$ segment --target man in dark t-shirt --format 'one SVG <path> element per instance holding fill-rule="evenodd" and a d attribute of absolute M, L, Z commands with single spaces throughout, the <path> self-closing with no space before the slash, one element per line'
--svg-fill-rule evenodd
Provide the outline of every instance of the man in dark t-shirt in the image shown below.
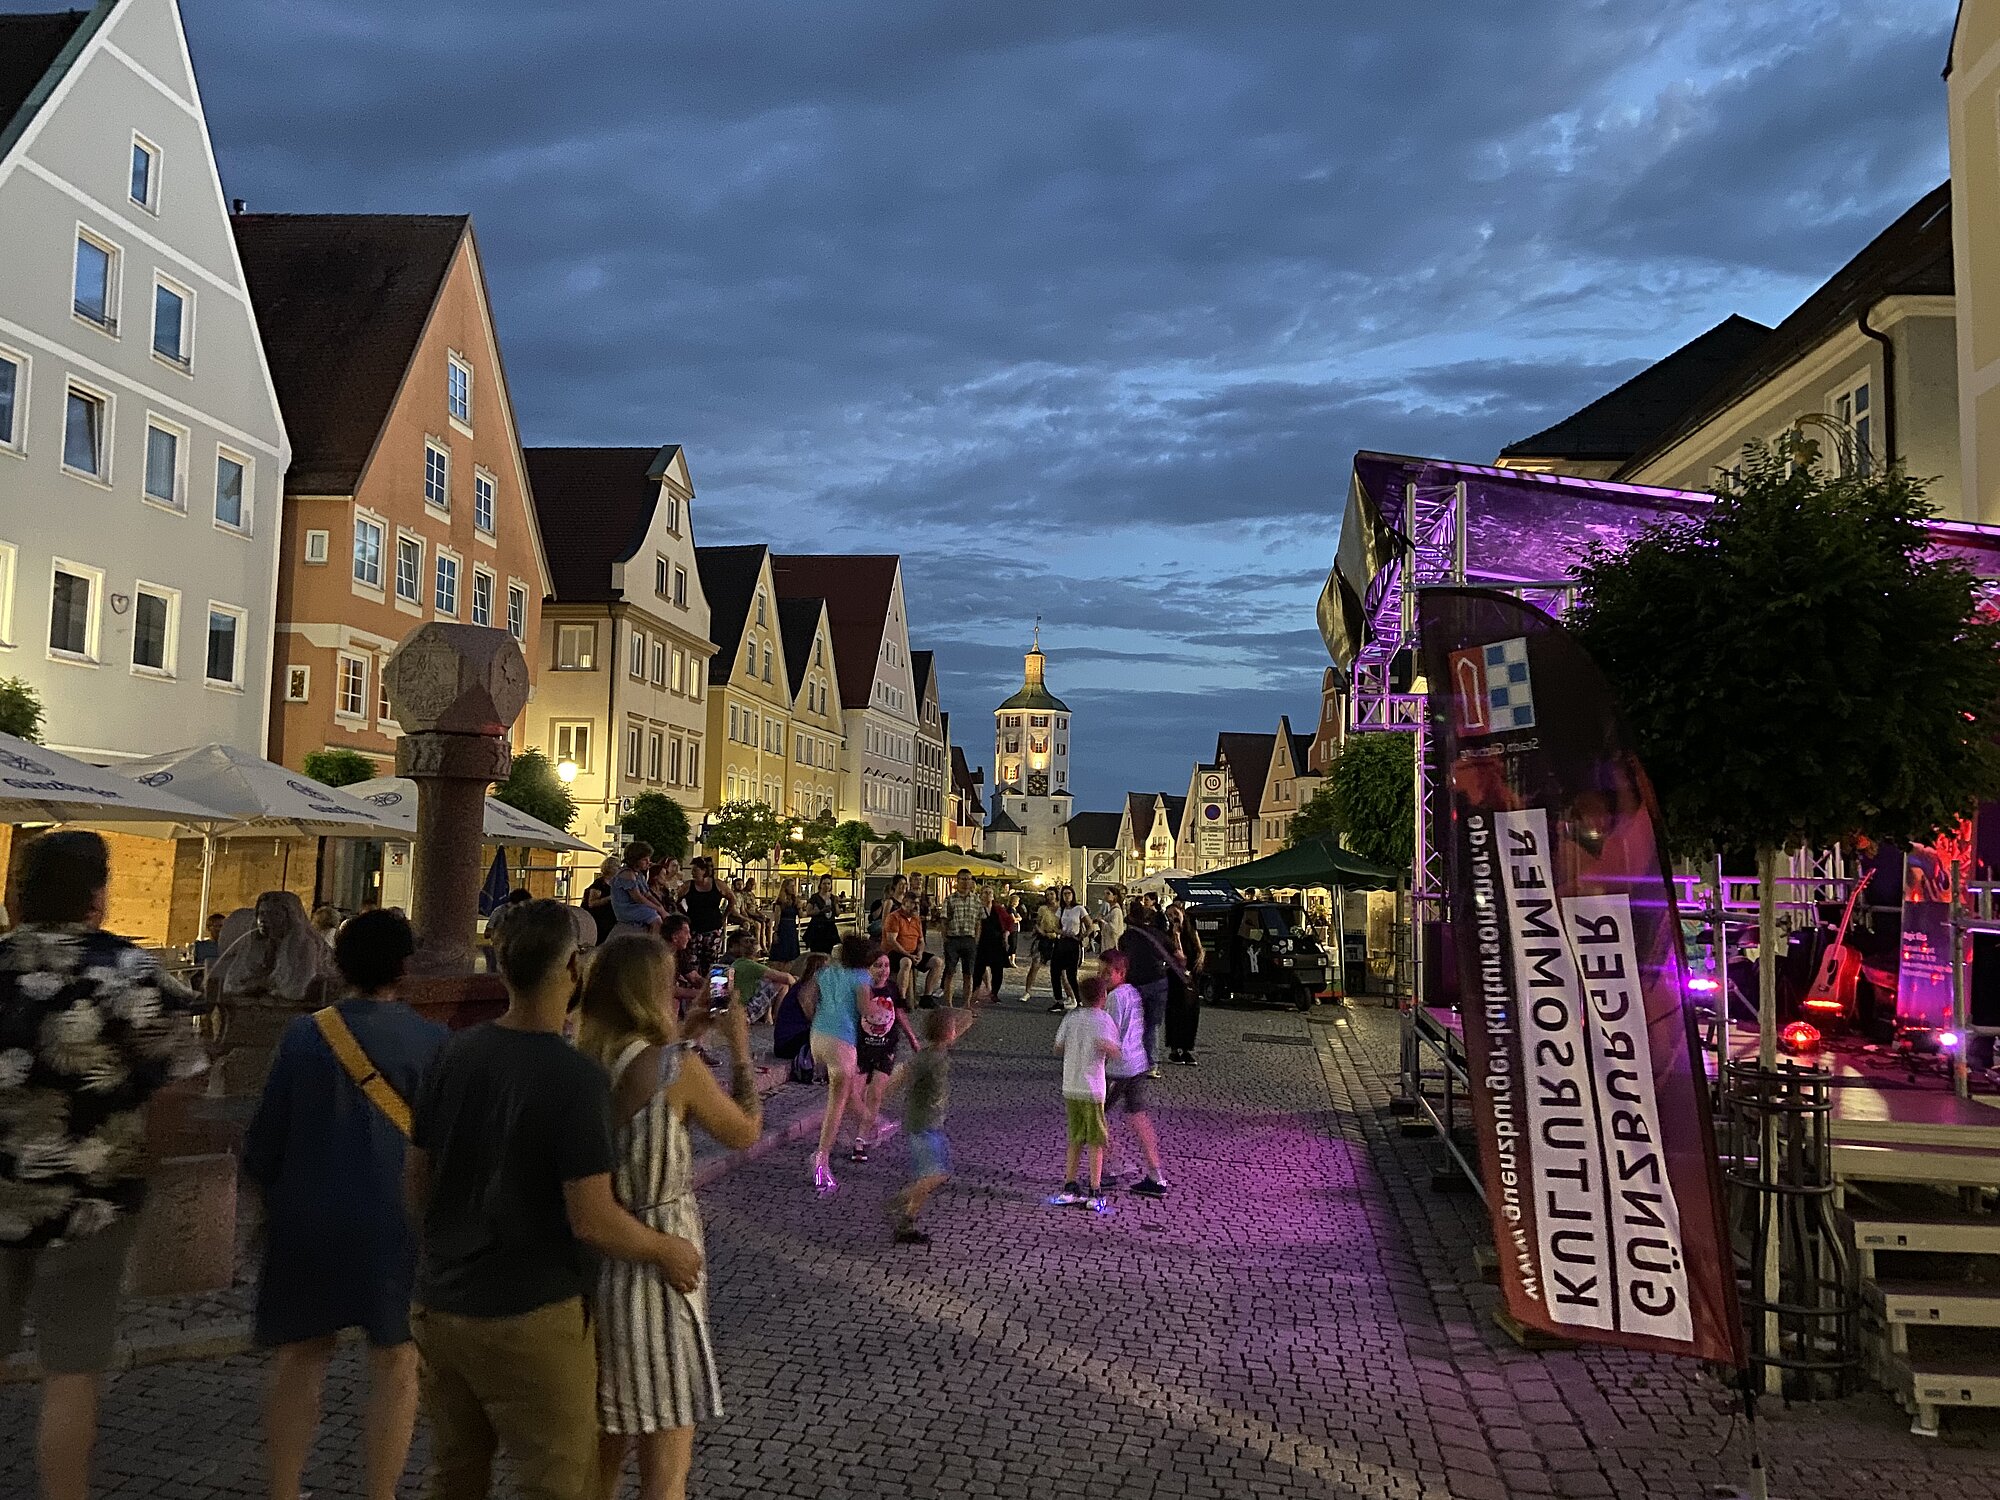
<path fill-rule="evenodd" d="M 441 1052 L 417 1097 L 409 1158 L 411 1217 L 423 1236 L 413 1317 L 436 1468 L 435 1495 L 455 1500 L 487 1494 L 496 1446 L 514 1458 L 523 1494 L 584 1500 L 595 1488 L 597 1429 L 595 1350 L 584 1307 L 593 1282 L 592 1254 L 657 1265 L 671 1285 L 690 1292 L 700 1279 L 701 1254 L 691 1242 L 647 1228 L 616 1203 L 610 1182 L 615 1160 L 609 1081 L 601 1068 L 565 1043 L 560 1031 L 578 980 L 578 940 L 568 907 L 545 899 L 521 907 L 510 917 L 500 963 L 510 1005 L 499 1020 L 457 1035 Z"/>

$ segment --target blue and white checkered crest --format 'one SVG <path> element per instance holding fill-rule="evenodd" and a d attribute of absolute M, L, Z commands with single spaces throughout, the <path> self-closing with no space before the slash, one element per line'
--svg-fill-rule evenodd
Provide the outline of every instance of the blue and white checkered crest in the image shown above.
<path fill-rule="evenodd" d="M 1487 644 L 1483 656 L 1490 719 L 1494 732 L 1534 727 L 1536 720 L 1525 637 Z"/>

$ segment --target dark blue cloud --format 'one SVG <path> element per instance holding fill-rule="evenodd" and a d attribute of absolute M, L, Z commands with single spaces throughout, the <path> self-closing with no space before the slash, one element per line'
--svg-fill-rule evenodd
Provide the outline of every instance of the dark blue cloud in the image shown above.
<path fill-rule="evenodd" d="M 1486 460 L 1733 310 L 1772 320 L 1942 175 L 1946 1 L 1510 0 L 1506 3 L 1161 0 L 1001 6 L 870 0 L 666 7 L 635 1 L 184 0 L 228 191 L 268 209 L 470 210 L 477 217 L 524 432 L 532 441 L 686 444 L 703 538 L 902 550 L 917 636 L 939 651 L 949 709 L 975 752 L 1039 613 L 1058 686 L 1079 708 L 1078 781 L 1087 801 L 1110 808 L 1128 784 L 1179 788 L 1218 730 L 1312 721 L 1321 667 L 1310 610 L 1358 446 Z"/>

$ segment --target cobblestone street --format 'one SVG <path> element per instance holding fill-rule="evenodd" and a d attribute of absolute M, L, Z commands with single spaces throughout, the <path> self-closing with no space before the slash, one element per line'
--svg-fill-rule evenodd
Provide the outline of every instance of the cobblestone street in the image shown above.
<path fill-rule="evenodd" d="M 1121 1193 L 1109 1218 L 1044 1205 L 1060 1176 L 1062 1133 L 1050 1016 L 1005 1003 L 968 1037 L 956 1069 L 952 1135 L 959 1175 L 934 1204 L 929 1249 L 892 1245 L 881 1204 L 904 1170 L 899 1141 L 843 1172 L 839 1194 L 822 1203 L 806 1187 L 806 1145 L 789 1143 L 727 1174 L 704 1194 L 729 1420 L 699 1437 L 693 1493 L 706 1497 L 928 1496 L 1305 1497 L 1697 1496 L 1742 1477 L 1741 1431 L 1691 1366 L 1624 1353 L 1523 1354 L 1497 1333 L 1471 1255 L 1484 1235 L 1475 1198 L 1430 1192 L 1428 1147 L 1402 1138 L 1384 1111 L 1395 1054 L 1395 1016 L 1372 1008 L 1308 1019 L 1283 1012 L 1212 1011 L 1204 1018 L 1201 1068 L 1169 1070 L 1157 1097 L 1173 1193 L 1159 1204 Z M 259 1361 L 244 1357 L 139 1368 L 114 1379 L 107 1398 L 99 1477 L 105 1493 L 184 1500 L 257 1492 Z M 2000 1426 L 1950 1412 L 1943 1440 L 1916 1440 L 1893 1402 L 1873 1394 L 1829 1407 L 1772 1412 L 1773 1492 L 1792 1497 L 2000 1494 Z M 359 1408 L 353 1353 L 339 1361 L 312 1486 L 320 1496 L 353 1493 Z M 0 1387 L 0 1497 L 29 1496 L 32 1391 Z"/>

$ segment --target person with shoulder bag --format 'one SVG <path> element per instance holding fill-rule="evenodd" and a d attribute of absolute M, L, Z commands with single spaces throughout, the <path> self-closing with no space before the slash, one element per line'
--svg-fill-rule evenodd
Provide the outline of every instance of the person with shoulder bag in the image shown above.
<path fill-rule="evenodd" d="M 417 1251 L 403 1196 L 406 1149 L 418 1083 L 449 1033 L 401 1004 L 395 992 L 416 946 L 409 923 L 397 913 L 377 910 L 351 919 L 337 933 L 333 953 L 348 995 L 336 1004 L 292 1021 L 280 1039 L 269 1078 L 244 1142 L 243 1170 L 262 1192 L 265 1242 L 255 1315 L 255 1341 L 275 1353 L 266 1413 L 269 1491 L 274 1500 L 296 1500 L 319 1419 L 322 1382 L 341 1330 L 357 1327 L 368 1340 L 370 1385 L 364 1435 L 367 1500 L 393 1500 L 410 1448 L 418 1399 L 418 1361 L 409 1319 Z"/>

